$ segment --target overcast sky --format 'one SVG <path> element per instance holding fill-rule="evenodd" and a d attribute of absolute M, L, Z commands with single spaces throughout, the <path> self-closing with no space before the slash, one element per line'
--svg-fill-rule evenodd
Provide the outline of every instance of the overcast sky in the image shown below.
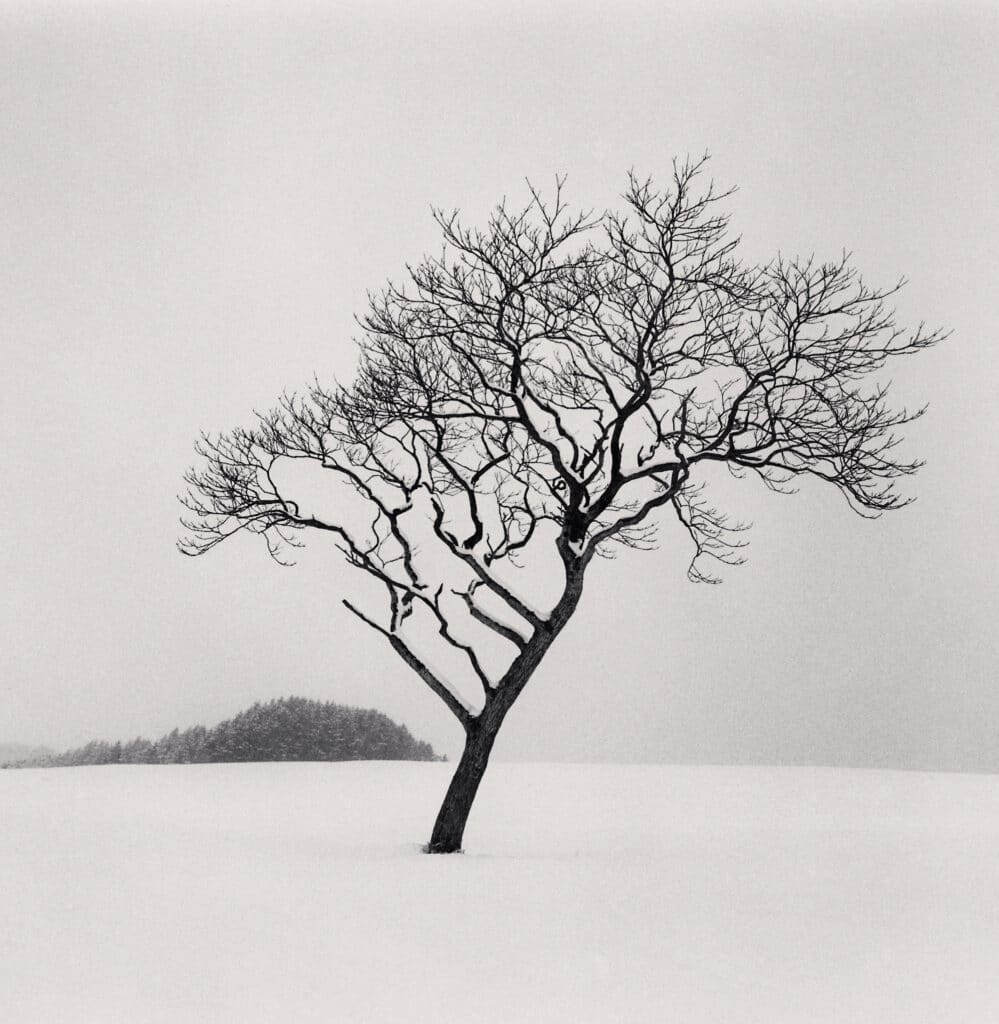
<path fill-rule="evenodd" d="M 666 177 L 673 156 L 710 150 L 718 183 L 740 187 L 730 206 L 748 258 L 806 251 L 833 258 L 847 247 L 872 283 L 910 280 L 898 303 L 901 322 L 953 327 L 953 340 L 897 369 L 899 400 L 931 409 L 909 432 L 908 453 L 927 458 L 912 507 L 873 524 L 855 517 L 835 491 L 816 485 L 782 499 L 749 482 L 725 491 L 736 515 L 755 520 L 748 562 L 714 588 L 687 583 L 684 538 L 665 535 L 661 550 L 594 566 L 582 607 L 512 713 L 495 751 L 503 758 L 794 763 L 999 770 L 999 684 L 996 653 L 997 393 L 997 20 L 991 5 L 844 3 L 663 3 L 255 5 L 0 4 L 0 364 L 3 584 L 0 601 L 0 740 L 66 745 L 217 722 L 256 701 L 293 693 L 380 708 L 453 755 L 461 738 L 452 717 L 392 653 L 339 605 L 353 581 L 320 536 L 285 570 L 248 536 L 194 561 L 176 553 L 178 493 L 199 430 L 233 427 L 313 375 L 350 379 L 355 314 L 367 293 L 438 242 L 429 205 L 459 206 L 474 223 L 501 197 L 567 173 L 569 196 L 585 208 L 615 206 L 629 168 Z"/>

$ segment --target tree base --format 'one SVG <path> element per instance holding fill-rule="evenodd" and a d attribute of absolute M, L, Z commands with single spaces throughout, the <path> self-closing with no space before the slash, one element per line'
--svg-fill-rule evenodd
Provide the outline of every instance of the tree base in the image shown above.
<path fill-rule="evenodd" d="M 455 848 L 442 844 L 436 844 L 428 843 L 421 846 L 421 851 L 425 854 L 433 854 L 437 855 L 448 854 L 464 854 L 462 847 Z"/>

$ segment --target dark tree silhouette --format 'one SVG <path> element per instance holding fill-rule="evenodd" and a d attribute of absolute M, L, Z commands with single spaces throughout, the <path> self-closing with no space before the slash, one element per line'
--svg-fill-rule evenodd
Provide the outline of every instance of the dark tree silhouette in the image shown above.
<path fill-rule="evenodd" d="M 302 394 L 287 395 L 251 428 L 200 439 L 201 464 L 187 475 L 184 553 L 198 555 L 240 531 L 261 533 L 278 561 L 306 528 L 329 534 L 349 563 L 384 589 L 382 613 L 343 601 L 352 614 L 380 635 L 450 710 L 465 731 L 465 748 L 432 831 L 429 852 L 456 852 L 500 725 L 578 605 L 590 561 L 620 545 L 647 550 L 663 520 L 685 532 L 692 545 L 691 579 L 712 582 L 711 564 L 739 562 L 740 530 L 704 496 L 705 470 L 717 462 L 782 491 L 797 477 L 815 477 L 835 485 L 861 515 L 874 516 L 907 504 L 894 485 L 920 465 L 897 457 L 897 429 L 922 413 L 889 408 L 887 384 L 878 376 L 888 359 L 932 346 L 942 332 L 896 328 L 888 291 L 867 286 L 845 256 L 832 262 L 780 257 L 761 267 L 740 262 L 719 201 L 728 197 L 703 180 L 704 160 L 675 164 L 668 188 L 630 175 L 623 213 L 580 214 L 566 207 L 561 179 L 549 199 L 532 189 L 525 207 L 497 206 L 483 230 L 465 227 L 456 212 L 433 211 L 445 240 L 441 253 L 408 268 L 407 281 L 371 296 L 362 325 L 360 368 L 351 387 L 315 385 Z M 529 600 L 515 571 L 524 559 L 543 566 L 557 585 L 547 601 Z M 433 644 L 462 658 L 467 679 L 433 668 Z M 339 481 L 320 495 L 319 478 Z"/>

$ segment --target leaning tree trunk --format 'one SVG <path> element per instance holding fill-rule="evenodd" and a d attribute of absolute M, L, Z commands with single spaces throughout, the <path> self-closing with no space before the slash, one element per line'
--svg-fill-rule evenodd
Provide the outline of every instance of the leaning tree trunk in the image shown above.
<path fill-rule="evenodd" d="M 482 712 L 466 724 L 465 747 L 437 817 L 429 844 L 425 848 L 427 853 L 455 853 L 461 851 L 464 830 L 473 802 L 486 769 L 495 738 L 508 712 L 577 606 L 582 592 L 584 564 L 572 566 L 568 571 L 566 588 L 544 629 L 536 633 L 512 665 L 496 689 L 489 694 Z"/>
<path fill-rule="evenodd" d="M 489 756 L 502 718 L 487 725 L 483 720 L 476 720 L 471 723 L 466 733 L 465 747 L 438 814 L 429 844 L 426 848 L 428 853 L 452 853 L 461 851 L 464 829 L 476 794 L 488 763 Z"/>

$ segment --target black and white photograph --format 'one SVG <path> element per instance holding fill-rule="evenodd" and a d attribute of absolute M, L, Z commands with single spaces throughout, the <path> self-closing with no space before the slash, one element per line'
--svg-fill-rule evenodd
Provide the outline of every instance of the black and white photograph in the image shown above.
<path fill-rule="evenodd" d="M 999 258 L 999 7 L 962 0 L 709 0 L 705 3 L 485 0 L 0 0 L 0 1020 L 5 1024 L 962 1024 L 999 1022 L 999 553 Z"/>

